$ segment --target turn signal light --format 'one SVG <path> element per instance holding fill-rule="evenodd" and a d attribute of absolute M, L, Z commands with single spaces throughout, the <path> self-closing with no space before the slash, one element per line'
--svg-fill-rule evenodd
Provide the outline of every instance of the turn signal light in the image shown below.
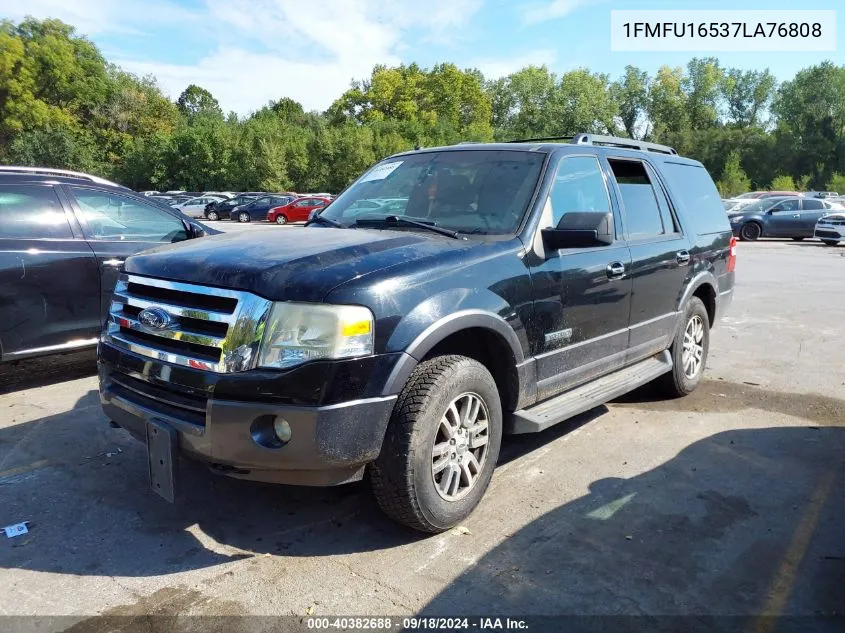
<path fill-rule="evenodd" d="M 737 237 L 731 237 L 729 249 L 729 253 L 727 261 L 727 272 L 733 272 L 735 268 L 736 261 L 737 247 Z"/>

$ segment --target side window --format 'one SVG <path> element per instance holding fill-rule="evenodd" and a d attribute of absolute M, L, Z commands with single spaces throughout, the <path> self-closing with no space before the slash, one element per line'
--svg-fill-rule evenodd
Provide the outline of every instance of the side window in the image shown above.
<path fill-rule="evenodd" d="M 653 185 L 659 208 L 665 233 L 678 233 L 680 230 L 677 222 L 674 216 L 665 191 L 663 187 L 659 183 L 658 179 L 653 170 L 650 166 L 646 165 L 648 175 Z"/>
<path fill-rule="evenodd" d="M 188 235 L 181 220 L 165 211 L 137 200 L 109 192 L 79 187 L 70 187 L 87 222 L 92 239 L 114 241 L 172 242 L 187 239 Z"/>
<path fill-rule="evenodd" d="M 792 199 L 790 200 L 785 200 L 778 204 L 773 207 L 771 211 L 778 212 L 785 212 L 796 211 L 799 207 L 799 203 L 798 199 Z"/>
<path fill-rule="evenodd" d="M 625 212 L 625 219 L 630 239 L 640 239 L 659 236 L 667 233 L 659 205 L 657 194 L 643 162 L 632 160 L 616 160 L 610 159 L 609 162 L 621 194 Z M 670 226 L 667 232 L 674 232 L 674 226 Z"/>
<path fill-rule="evenodd" d="M 0 189 L 0 238 L 27 239 L 72 239 L 72 233 L 63 208 L 53 187 L 37 185 L 2 185 Z"/>
<path fill-rule="evenodd" d="M 563 159 L 558 168 L 549 198 L 552 208 L 552 214 L 554 226 L 558 226 L 561 220 L 566 213 L 587 211 L 600 212 L 607 212 L 611 210 L 608 194 L 598 160 L 592 156 L 570 156 Z"/>
<path fill-rule="evenodd" d="M 821 200 L 815 199 L 803 199 L 803 210 L 821 210 L 825 208 L 825 204 Z"/>
<path fill-rule="evenodd" d="M 319 207 L 325 206 L 326 204 L 327 203 L 323 200 L 315 200 L 312 206 Z"/>

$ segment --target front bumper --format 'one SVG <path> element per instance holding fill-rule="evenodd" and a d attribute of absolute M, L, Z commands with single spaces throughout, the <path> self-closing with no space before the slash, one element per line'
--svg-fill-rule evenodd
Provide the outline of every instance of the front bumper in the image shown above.
<path fill-rule="evenodd" d="M 845 240 L 845 227 L 839 226 L 825 226 L 824 228 L 820 227 L 815 229 L 814 236 L 817 239 L 835 241 L 840 241 Z"/>
<path fill-rule="evenodd" d="M 334 485 L 360 479 L 365 465 L 378 456 L 397 395 L 382 395 L 366 385 L 347 393 L 354 394 L 350 399 L 342 399 L 341 392 L 324 383 L 321 395 L 309 391 L 314 367 L 301 366 L 282 374 L 257 370 L 226 375 L 178 367 L 143 358 L 101 343 L 98 364 L 101 404 L 107 416 L 138 439 L 145 440 L 147 421 L 162 421 L 177 431 L 179 452 L 189 458 L 208 463 L 219 473 L 246 479 L 304 485 Z M 358 363 L 350 369 L 346 361 L 323 363 L 329 374 L 350 377 L 351 373 L 363 372 L 380 375 L 392 368 L 397 355 L 384 355 L 372 363 Z M 265 440 L 275 418 L 284 418 L 291 428 L 291 440 L 282 446 L 271 447 Z M 287 383 L 289 390 L 284 397 L 274 397 L 276 388 Z"/>

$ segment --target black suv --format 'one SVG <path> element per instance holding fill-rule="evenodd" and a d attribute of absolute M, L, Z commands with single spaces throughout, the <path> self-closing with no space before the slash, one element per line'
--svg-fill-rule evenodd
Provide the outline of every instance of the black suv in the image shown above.
<path fill-rule="evenodd" d="M 112 293 L 126 257 L 149 247 L 217 232 L 198 224 L 175 209 L 96 176 L 56 169 L 0 166 L 0 362 L 95 346 L 108 315 Z"/>
<path fill-rule="evenodd" d="M 130 258 L 115 293 L 111 321 L 99 347 L 100 398 L 107 416 L 147 443 L 152 488 L 172 501 L 178 454 L 206 462 L 217 472 L 241 478 L 293 484 L 334 485 L 369 477 L 379 504 L 390 517 L 422 531 L 435 532 L 451 528 L 470 513 L 486 491 L 505 433 L 535 433 L 656 379 L 668 397 L 689 394 L 699 383 L 707 358 L 710 329 L 731 300 L 734 281 L 735 243 L 719 195 L 705 167 L 667 147 L 625 139 L 581 134 L 564 143 L 542 140 L 503 144 L 465 144 L 398 154 L 376 164 L 304 227 L 267 235 L 234 233 L 186 244 L 167 246 Z M 361 200 L 393 201 L 386 213 L 382 204 L 362 209 Z"/>

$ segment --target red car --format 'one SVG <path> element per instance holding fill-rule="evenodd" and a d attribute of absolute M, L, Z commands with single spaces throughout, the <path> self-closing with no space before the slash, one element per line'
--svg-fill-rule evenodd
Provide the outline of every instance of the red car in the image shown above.
<path fill-rule="evenodd" d="M 289 222 L 293 222 L 306 221 L 313 209 L 321 209 L 327 205 L 330 201 L 329 199 L 320 197 L 306 197 L 294 200 L 285 205 L 276 207 L 270 209 L 267 215 L 267 221 L 279 224 L 285 224 Z"/>

